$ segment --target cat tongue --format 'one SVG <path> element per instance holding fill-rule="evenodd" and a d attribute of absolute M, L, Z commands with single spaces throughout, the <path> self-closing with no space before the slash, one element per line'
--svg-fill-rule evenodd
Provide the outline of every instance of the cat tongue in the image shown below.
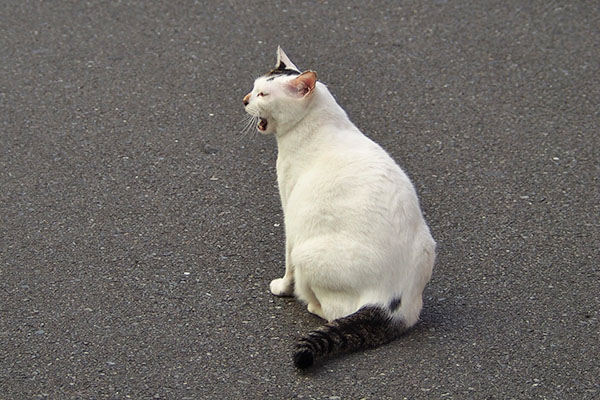
<path fill-rule="evenodd" d="M 263 118 L 261 118 L 258 124 L 258 129 L 262 131 L 265 131 L 267 127 L 267 120 Z"/>

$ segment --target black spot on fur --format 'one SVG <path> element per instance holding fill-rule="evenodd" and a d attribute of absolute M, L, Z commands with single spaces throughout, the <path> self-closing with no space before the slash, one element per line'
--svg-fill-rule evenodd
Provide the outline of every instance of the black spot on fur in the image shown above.
<path fill-rule="evenodd" d="M 276 78 L 277 76 L 286 75 L 300 75 L 300 72 L 294 69 L 287 68 L 286 64 L 282 62 L 280 62 L 277 67 L 278 68 L 273 69 L 266 74 L 265 76 L 272 77 L 267 80 L 272 80 Z"/>
<path fill-rule="evenodd" d="M 348 316 L 335 320 L 301 338 L 298 343 L 293 357 L 295 366 L 299 368 L 308 368 L 318 359 L 328 354 L 338 352 L 347 352 L 367 348 L 377 347 L 393 340 L 407 329 L 402 322 L 392 320 L 389 316 L 388 311 L 376 306 L 367 306 Z"/>
<path fill-rule="evenodd" d="M 401 297 L 399 297 L 392 300 L 389 305 L 390 312 L 394 312 L 400 307 L 401 303 Z"/>

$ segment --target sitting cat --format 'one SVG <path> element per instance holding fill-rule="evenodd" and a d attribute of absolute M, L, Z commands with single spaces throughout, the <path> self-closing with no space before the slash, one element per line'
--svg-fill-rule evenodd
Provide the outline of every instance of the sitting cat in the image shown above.
<path fill-rule="evenodd" d="M 284 278 L 272 280 L 270 291 L 277 296 L 295 296 L 307 304 L 308 311 L 328 321 L 324 326 L 310 333 L 299 341 L 294 356 L 295 366 L 306 369 L 317 359 L 331 352 L 346 351 L 378 346 L 392 340 L 417 322 L 422 306 L 422 292 L 431 275 L 435 257 L 435 243 L 421 212 L 414 187 L 403 171 L 383 149 L 359 131 L 313 71 L 301 72 L 278 47 L 276 68 L 254 81 L 254 89 L 242 99 L 247 113 L 254 117 L 259 133 L 274 134 L 278 144 L 277 177 L 284 216 L 286 243 Z"/>

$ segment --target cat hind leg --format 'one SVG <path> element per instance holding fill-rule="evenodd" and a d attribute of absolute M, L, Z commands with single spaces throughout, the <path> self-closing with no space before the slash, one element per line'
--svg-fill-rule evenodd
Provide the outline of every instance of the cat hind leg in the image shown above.
<path fill-rule="evenodd" d="M 308 303 L 307 310 L 311 313 L 321 318 L 326 320 L 327 319 L 325 316 L 320 303 L 316 302 L 310 302 L 312 303 Z"/>

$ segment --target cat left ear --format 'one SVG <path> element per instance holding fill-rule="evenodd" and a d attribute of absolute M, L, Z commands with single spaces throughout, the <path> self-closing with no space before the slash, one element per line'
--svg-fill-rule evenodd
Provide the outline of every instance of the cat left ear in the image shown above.
<path fill-rule="evenodd" d="M 281 48 L 282 47 L 278 46 L 277 53 L 277 62 L 275 68 L 275 70 L 280 70 L 291 69 L 300 72 L 300 70 L 293 64 L 289 58 Z"/>
<path fill-rule="evenodd" d="M 302 97 L 306 97 L 314 91 L 316 85 L 317 79 L 317 73 L 313 71 L 306 71 L 294 79 L 289 82 L 290 87 L 294 93 Z"/>

